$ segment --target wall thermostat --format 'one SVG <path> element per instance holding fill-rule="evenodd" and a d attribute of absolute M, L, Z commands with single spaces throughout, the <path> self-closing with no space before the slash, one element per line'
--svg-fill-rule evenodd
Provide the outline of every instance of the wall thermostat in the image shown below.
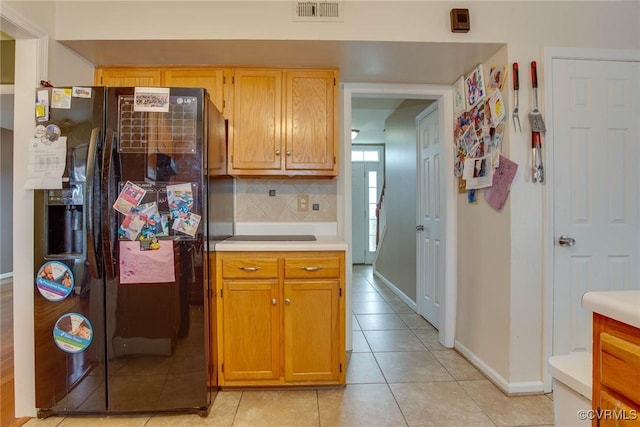
<path fill-rule="evenodd" d="M 470 26 L 469 9 L 452 9 L 450 13 L 451 31 L 455 33 L 465 33 L 470 30 Z"/>

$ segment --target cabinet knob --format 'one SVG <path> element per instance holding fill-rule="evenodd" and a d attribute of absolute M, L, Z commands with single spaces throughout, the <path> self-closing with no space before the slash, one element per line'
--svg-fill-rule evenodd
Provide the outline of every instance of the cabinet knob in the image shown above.
<path fill-rule="evenodd" d="M 278 299 L 274 298 L 272 299 L 271 300 L 271 304 L 273 305 L 277 305 L 277 300 Z"/>
<path fill-rule="evenodd" d="M 278 149 L 276 149 L 275 153 L 278 157 L 280 154 L 280 150 Z"/>
<path fill-rule="evenodd" d="M 291 152 L 289 149 L 286 153 L 287 156 L 291 156 Z"/>
<path fill-rule="evenodd" d="M 288 298 L 285 299 L 285 304 L 288 305 L 292 304 L 291 303 L 291 300 Z"/>

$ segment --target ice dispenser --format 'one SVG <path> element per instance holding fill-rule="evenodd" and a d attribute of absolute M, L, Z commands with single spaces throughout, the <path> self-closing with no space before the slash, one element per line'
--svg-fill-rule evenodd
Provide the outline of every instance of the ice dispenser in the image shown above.
<path fill-rule="evenodd" d="M 83 183 L 76 183 L 67 188 L 45 191 L 45 196 L 44 228 L 45 232 L 44 239 L 44 259 L 62 258 L 69 259 L 84 259 L 85 248 L 84 235 L 84 196 Z"/>

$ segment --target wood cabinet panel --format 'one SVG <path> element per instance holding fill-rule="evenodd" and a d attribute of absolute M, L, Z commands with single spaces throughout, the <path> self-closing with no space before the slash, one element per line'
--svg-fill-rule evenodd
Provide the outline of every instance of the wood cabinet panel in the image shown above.
<path fill-rule="evenodd" d="M 607 333 L 600 334 L 601 346 L 600 368 L 601 372 L 601 384 L 623 395 L 636 402 L 640 402 L 640 346 L 634 344 Z"/>
<path fill-rule="evenodd" d="M 593 314 L 593 384 L 592 407 L 596 415 L 600 414 L 600 419 L 594 418 L 592 426 L 640 426 L 640 329 L 596 313 Z"/>
<path fill-rule="evenodd" d="M 162 70 L 157 68 L 126 68 L 96 68 L 95 84 L 112 87 L 136 87 L 161 86 L 162 82 Z"/>
<path fill-rule="evenodd" d="M 334 123 L 336 108 L 336 87 L 337 73 L 333 71 L 299 71 L 286 71 L 286 122 L 286 146 L 285 167 L 286 171 L 314 171 L 314 174 L 320 174 L 324 171 L 331 176 L 336 166 L 337 136 Z"/>
<path fill-rule="evenodd" d="M 340 285 L 339 280 L 307 281 L 285 281 L 284 333 L 285 351 L 285 381 L 295 382 L 300 381 L 338 381 L 341 369 L 340 352 L 340 313 Z"/>
<path fill-rule="evenodd" d="M 602 427 L 640 427 L 640 411 L 629 406 L 605 391 L 600 392 L 600 412 L 601 416 L 599 425 Z"/>
<path fill-rule="evenodd" d="M 224 256 L 222 262 L 222 277 L 226 279 L 278 279 L 278 257 L 243 258 L 242 256 Z"/>
<path fill-rule="evenodd" d="M 229 127 L 230 161 L 230 173 L 239 175 L 248 174 L 254 174 L 260 170 L 281 170 L 282 126 L 282 71 L 270 69 L 236 69 L 232 80 L 233 90 L 233 121 Z"/>
<path fill-rule="evenodd" d="M 320 255 L 305 257 L 285 258 L 285 279 L 295 278 L 302 279 L 325 278 L 340 278 L 341 260 L 340 256 L 325 256 Z"/>
<path fill-rule="evenodd" d="M 128 67 L 97 67 L 94 80 L 98 85 L 115 86 L 205 87 L 210 95 L 212 101 L 228 122 L 228 155 L 226 159 L 229 174 L 236 176 L 309 176 L 332 177 L 338 174 L 337 91 L 338 70 L 332 69 L 292 69 L 213 67 Z"/>
<path fill-rule="evenodd" d="M 308 385 L 328 385 L 345 384 L 345 349 L 343 284 L 344 280 L 344 252 L 327 251 L 315 253 L 299 252 L 249 252 L 217 253 L 218 325 L 219 384 L 224 387 Z M 289 268 L 297 275 L 300 266 L 319 266 L 327 267 L 310 271 L 303 270 L 304 277 L 296 278 L 286 277 L 285 271 Z M 264 267 L 247 273 L 237 267 Z M 276 277 L 257 278 L 250 273 L 258 273 Z M 320 272 L 321 276 L 308 276 Z"/>
<path fill-rule="evenodd" d="M 223 358 L 221 362 L 222 375 L 225 381 L 232 381 L 237 379 L 254 380 L 278 379 L 280 370 L 279 346 L 280 340 L 280 320 L 279 287 L 277 281 L 225 281 L 223 285 L 223 311 L 224 315 L 223 326 Z"/>
<path fill-rule="evenodd" d="M 172 68 L 163 70 L 163 77 L 162 86 L 169 87 L 187 87 L 204 88 L 208 91 L 211 100 L 218 109 L 224 115 L 224 83 L 223 68 Z"/>

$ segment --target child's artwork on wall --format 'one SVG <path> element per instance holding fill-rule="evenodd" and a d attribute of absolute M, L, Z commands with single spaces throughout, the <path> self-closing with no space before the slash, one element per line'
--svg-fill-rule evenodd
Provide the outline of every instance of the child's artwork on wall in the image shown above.
<path fill-rule="evenodd" d="M 467 76 L 465 80 L 466 101 L 468 107 L 473 107 L 481 100 L 485 97 L 486 93 L 482 68 L 482 64 L 480 64 Z"/>
<path fill-rule="evenodd" d="M 502 65 L 497 66 L 493 66 L 490 68 L 489 79 L 487 85 L 488 89 L 497 89 L 501 90 L 503 88 L 503 84 L 506 76 L 506 66 Z"/>
<path fill-rule="evenodd" d="M 466 99 L 464 85 L 465 87 L 465 79 L 462 75 L 455 83 L 453 87 L 454 105 L 454 113 L 456 116 L 463 112 L 466 108 Z"/>

